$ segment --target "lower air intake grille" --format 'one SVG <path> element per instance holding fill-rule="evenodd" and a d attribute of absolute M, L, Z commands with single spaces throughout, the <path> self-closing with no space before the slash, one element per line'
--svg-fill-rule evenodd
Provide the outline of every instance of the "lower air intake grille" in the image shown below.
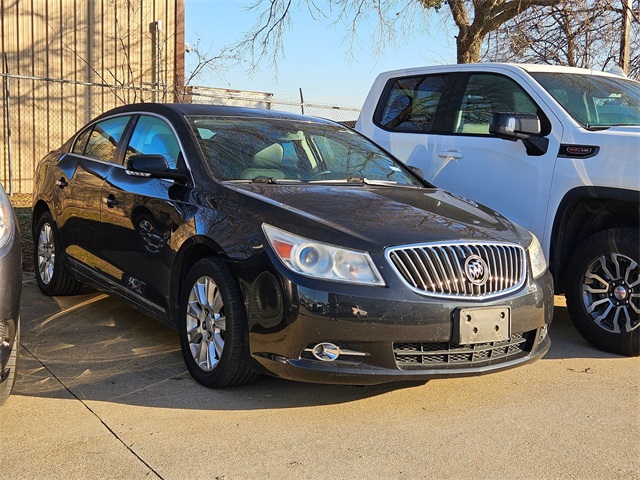
<path fill-rule="evenodd" d="M 455 345 L 448 343 L 394 343 L 393 347 L 396 364 L 401 369 L 466 368 L 501 363 L 523 357 L 530 353 L 535 331 L 519 334 L 514 334 L 510 340 L 470 345 Z"/>

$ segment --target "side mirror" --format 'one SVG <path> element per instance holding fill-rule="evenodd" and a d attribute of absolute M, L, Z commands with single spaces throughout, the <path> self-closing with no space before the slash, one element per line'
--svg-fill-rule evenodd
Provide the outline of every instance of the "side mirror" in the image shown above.
<path fill-rule="evenodd" d="M 424 175 L 423 170 L 416 166 L 407 166 L 408 168 L 422 180 L 424 179 Z"/>
<path fill-rule="evenodd" d="M 510 113 L 498 112 L 493 114 L 489 129 L 489 133 L 508 139 L 516 139 L 527 138 L 533 136 L 539 136 L 541 131 L 540 121 L 537 115 L 533 114 L 517 113 Z"/>
<path fill-rule="evenodd" d="M 128 175 L 135 176 L 153 178 L 172 179 L 184 183 L 188 182 L 188 178 L 184 173 L 170 169 L 166 159 L 163 155 L 155 154 L 140 154 L 131 156 L 127 159 L 126 166 L 126 171 Z"/>
<path fill-rule="evenodd" d="M 489 133 L 503 139 L 513 141 L 522 140 L 526 148 L 529 155 L 536 156 L 544 155 L 547 151 L 549 142 L 547 138 L 541 136 L 541 125 L 539 117 L 535 114 L 521 113 L 497 112 L 493 114 L 489 128 Z"/>

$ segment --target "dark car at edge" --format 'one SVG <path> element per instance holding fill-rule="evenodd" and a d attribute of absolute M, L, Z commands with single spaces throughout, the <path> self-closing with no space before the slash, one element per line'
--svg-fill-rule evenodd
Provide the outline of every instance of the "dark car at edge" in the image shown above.
<path fill-rule="evenodd" d="M 331 121 L 283 113 L 230 107 L 180 104 L 139 104 L 116 108 L 98 117 L 38 164 L 34 186 L 33 224 L 37 284 L 46 295 L 76 294 L 84 282 L 103 290 L 178 330 L 185 364 L 196 381 L 213 388 L 244 384 L 262 373 L 309 382 L 348 384 L 367 384 L 483 374 L 522 365 L 542 357 L 551 344 L 547 333 L 553 310 L 553 284 L 537 239 L 529 232 L 479 204 L 426 184 L 417 174 L 356 132 Z"/>
<path fill-rule="evenodd" d="M 20 303 L 22 287 L 21 252 L 21 244 L 17 221 L 10 201 L 0 184 L 0 406 L 5 403 L 12 391 L 16 376 L 16 367 L 18 359 L 20 346 Z"/>

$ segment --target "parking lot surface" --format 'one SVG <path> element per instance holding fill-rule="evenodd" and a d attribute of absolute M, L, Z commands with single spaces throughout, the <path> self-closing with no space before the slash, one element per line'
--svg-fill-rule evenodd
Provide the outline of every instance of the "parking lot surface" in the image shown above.
<path fill-rule="evenodd" d="M 39 294 L 34 278 L 25 274 L 22 314 L 22 344 L 18 378 L 12 395 L 0 411 L 0 479 L 125 478 L 299 479 L 304 478 L 368 479 L 377 478 L 517 479 L 640 479 L 640 360 L 603 353 L 587 345 L 572 326 L 561 297 L 556 297 L 556 309 L 551 331 L 553 345 L 545 358 L 533 364 L 488 376 L 361 388 L 306 384 L 265 377 L 243 388 L 210 391 L 191 379 L 182 361 L 177 333 L 101 293 L 88 290 L 79 296 L 50 298 Z"/>

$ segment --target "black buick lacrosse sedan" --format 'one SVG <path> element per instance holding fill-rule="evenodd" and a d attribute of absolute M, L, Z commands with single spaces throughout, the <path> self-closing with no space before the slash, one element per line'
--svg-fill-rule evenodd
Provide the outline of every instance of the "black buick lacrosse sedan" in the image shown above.
<path fill-rule="evenodd" d="M 37 284 L 46 295 L 73 295 L 84 282 L 115 296 L 178 330 L 184 359 L 191 375 L 208 388 L 243 384 L 264 373 L 302 381 L 359 385 L 489 373 L 538 360 L 549 348 L 548 328 L 553 310 L 552 280 L 536 236 L 475 202 L 438 190 L 357 132 L 327 120 L 261 110 L 186 104 L 139 104 L 117 108 L 98 117 L 38 164 L 35 184 L 33 224 Z"/>

